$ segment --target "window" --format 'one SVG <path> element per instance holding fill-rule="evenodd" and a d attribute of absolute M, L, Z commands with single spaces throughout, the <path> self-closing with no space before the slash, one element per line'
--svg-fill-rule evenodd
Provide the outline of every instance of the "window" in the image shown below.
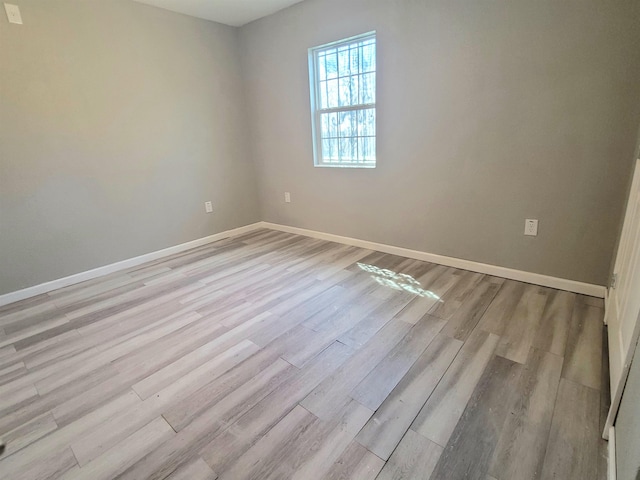
<path fill-rule="evenodd" d="M 310 49 L 309 54 L 311 93 L 311 104 L 315 166 L 374 168 L 376 164 L 376 41 L 375 32 L 355 37 Z"/>

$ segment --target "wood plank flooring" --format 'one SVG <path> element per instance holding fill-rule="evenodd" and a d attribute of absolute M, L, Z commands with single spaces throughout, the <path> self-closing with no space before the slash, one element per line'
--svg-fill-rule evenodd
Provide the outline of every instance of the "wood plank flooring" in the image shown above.
<path fill-rule="evenodd" d="M 599 438 L 608 396 L 602 301 L 597 299 L 315 239 L 267 230 L 258 230 L 0 308 L 0 435 L 8 445 L 0 464 L 0 478 L 13 479 L 319 479 L 524 479 L 601 480 L 606 473 L 606 443 Z"/>

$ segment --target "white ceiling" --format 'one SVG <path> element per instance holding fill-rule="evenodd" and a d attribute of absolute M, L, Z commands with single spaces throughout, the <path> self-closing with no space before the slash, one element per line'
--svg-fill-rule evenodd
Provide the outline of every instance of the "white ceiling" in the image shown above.
<path fill-rule="evenodd" d="M 252 21 L 274 13 L 291 5 L 298 3 L 303 0 L 134 0 L 139 2 L 180 13 L 213 21 L 233 26 L 241 26 Z"/>

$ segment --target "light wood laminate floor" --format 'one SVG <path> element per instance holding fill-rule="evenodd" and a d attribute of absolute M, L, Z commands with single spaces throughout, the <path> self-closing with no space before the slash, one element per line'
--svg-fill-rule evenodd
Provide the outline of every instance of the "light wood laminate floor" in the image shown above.
<path fill-rule="evenodd" d="M 586 480 L 606 478 L 606 443 L 599 438 L 608 400 L 602 300 L 310 238 L 266 230 L 259 230 L 0 308 L 0 434 L 8 445 L 0 464 L 0 477 L 14 480 L 55 478 L 122 479 L 463 479 L 499 480 L 538 479 Z"/>

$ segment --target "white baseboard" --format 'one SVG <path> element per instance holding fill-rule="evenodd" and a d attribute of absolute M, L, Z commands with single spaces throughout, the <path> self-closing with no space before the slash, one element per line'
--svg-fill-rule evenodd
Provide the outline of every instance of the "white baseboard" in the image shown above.
<path fill-rule="evenodd" d="M 262 227 L 349 245 L 378 251 L 443 265 L 500 277 L 577 293 L 600 298 L 605 298 L 606 288 L 603 286 L 591 284 L 508 268 L 414 250 L 347 237 L 310 230 L 266 222 L 261 222 Z"/>
<path fill-rule="evenodd" d="M 86 271 L 9 293 L 0 296 L 0 307 L 5 305 L 51 291 L 135 266 L 222 239 L 246 233 L 261 228 L 266 228 L 345 244 L 453 267 L 515 280 L 568 291 L 601 298 L 605 298 L 606 287 L 585 283 L 466 260 L 424 252 L 337 235 L 266 222 L 258 222 L 253 224 L 222 232 L 178 245 Z"/>
<path fill-rule="evenodd" d="M 615 433 L 615 429 L 612 425 L 609 430 L 608 447 L 608 480 L 616 480 L 617 475 L 616 464 L 616 454 Z"/>
<path fill-rule="evenodd" d="M 204 245 L 219 240 L 233 236 L 240 235 L 263 227 L 262 222 L 252 224 L 215 234 L 171 247 L 145 254 L 107 265 L 44 283 L 9 293 L 0 296 L 0 306 L 5 305 L 71 285 L 102 276 L 121 270 L 137 266 L 147 262 Z"/>

